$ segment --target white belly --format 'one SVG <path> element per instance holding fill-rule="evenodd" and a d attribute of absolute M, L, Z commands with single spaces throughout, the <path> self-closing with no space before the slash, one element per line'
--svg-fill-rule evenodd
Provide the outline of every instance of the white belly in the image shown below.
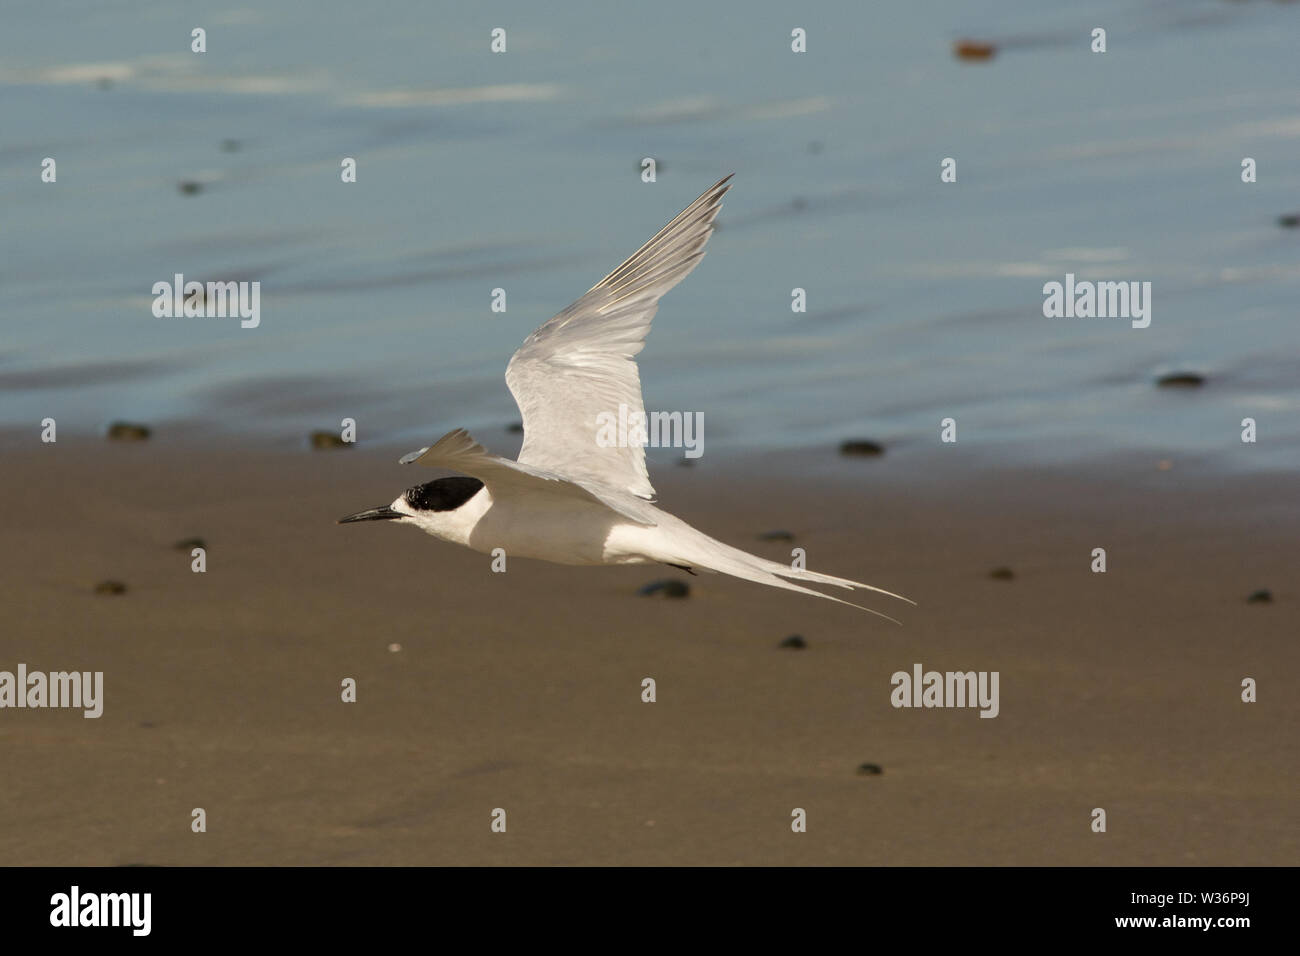
<path fill-rule="evenodd" d="M 496 500 L 479 518 L 464 543 L 475 550 L 486 553 L 501 547 L 507 556 L 527 557 L 573 565 L 596 565 L 646 562 L 651 559 L 634 551 L 629 552 L 618 545 L 634 536 L 635 525 L 603 506 L 574 499 L 559 498 L 552 500 L 530 500 L 524 509 Z"/>

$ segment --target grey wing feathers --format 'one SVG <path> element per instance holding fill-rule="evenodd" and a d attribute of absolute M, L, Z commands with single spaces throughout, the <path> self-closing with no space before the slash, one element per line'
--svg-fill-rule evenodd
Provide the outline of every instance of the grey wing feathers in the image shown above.
<path fill-rule="evenodd" d="M 653 525 L 657 523 L 653 506 L 613 489 L 601 487 L 592 483 L 574 481 L 560 475 L 491 454 L 462 427 L 446 434 L 432 445 L 402 456 L 400 464 L 417 463 L 454 470 L 481 479 L 491 492 L 493 487 L 508 486 L 514 491 L 526 493 L 531 489 L 553 494 L 570 495 L 596 501 L 627 518 L 643 525 Z"/>
<path fill-rule="evenodd" d="M 654 497 L 641 446 L 603 447 L 598 440 L 601 413 L 617 416 L 622 404 L 631 412 L 644 413 L 639 374 L 634 358 L 641 350 L 660 298 L 698 264 L 729 185 L 730 175 L 711 187 L 631 256 L 574 303 L 534 331 L 512 358 L 505 379 L 520 409 L 526 434 L 518 460 L 578 480 L 589 480 L 620 489 L 646 500 Z"/>
<path fill-rule="evenodd" d="M 721 207 L 721 200 L 730 187 L 731 174 L 711 187 L 617 268 L 599 282 L 560 317 L 581 304 L 595 292 L 602 298 L 601 311 L 606 312 L 620 304 L 627 305 L 653 295 L 656 300 L 694 268 L 703 254 L 703 248 L 711 233 L 713 223 Z"/>

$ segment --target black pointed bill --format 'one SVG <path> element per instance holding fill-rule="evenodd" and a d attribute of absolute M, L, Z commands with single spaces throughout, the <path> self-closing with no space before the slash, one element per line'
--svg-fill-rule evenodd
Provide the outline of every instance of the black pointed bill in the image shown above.
<path fill-rule="evenodd" d="M 338 524 L 363 521 L 395 519 L 406 517 L 407 516 L 386 506 L 352 514 L 339 519 Z"/>

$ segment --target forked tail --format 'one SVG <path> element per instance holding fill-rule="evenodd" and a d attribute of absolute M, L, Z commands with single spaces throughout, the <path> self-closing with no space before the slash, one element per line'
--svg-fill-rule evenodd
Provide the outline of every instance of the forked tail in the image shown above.
<path fill-rule="evenodd" d="M 875 586 L 810 570 L 797 570 L 791 566 L 756 556 L 718 541 L 683 523 L 692 533 L 692 554 L 681 556 L 671 563 L 690 566 L 694 569 L 721 573 L 762 584 L 800 592 L 851 606 L 898 624 L 902 623 L 883 613 L 795 583 L 790 580 L 835 586 L 850 590 L 860 589 L 874 592 L 916 605 L 913 600 Z"/>

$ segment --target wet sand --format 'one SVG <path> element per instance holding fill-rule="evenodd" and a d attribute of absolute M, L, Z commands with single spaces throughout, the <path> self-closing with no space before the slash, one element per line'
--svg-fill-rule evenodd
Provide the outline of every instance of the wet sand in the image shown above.
<path fill-rule="evenodd" d="M 78 711 L 0 710 L 0 864 L 1190 864 L 1300 863 L 1296 581 L 1300 540 L 1293 476 L 1230 476 L 1194 459 L 1158 471 L 1154 455 L 1120 457 L 1081 471 L 1025 470 L 955 454 L 842 460 L 833 448 L 654 470 L 662 505 L 725 541 L 779 560 L 803 546 L 810 566 L 904 593 L 920 603 L 869 602 L 903 620 L 901 629 L 842 606 L 733 580 L 654 567 L 574 569 L 512 559 L 505 574 L 491 573 L 490 558 L 380 523 L 337 527 L 336 517 L 390 501 L 402 487 L 435 475 L 395 465 L 402 448 L 368 445 L 328 453 L 163 433 L 131 445 L 71 434 L 43 447 L 29 433 L 0 435 L 5 507 L 0 529 L 0 669 L 103 670 L 104 716 L 88 721 Z M 999 671 L 1000 716 L 982 720 L 974 709 L 893 709 L 889 676 L 918 662 L 927 669 Z M 637 596 L 640 585 L 670 576 L 690 583 L 688 599 Z M 207 573 L 196 574 L 176 541 L 198 535 L 207 543 Z M 1259 703 L 1240 702 L 1242 678 L 1259 680 Z M 1094 547 L 1107 548 L 1108 573 L 1089 571 Z M 358 703 L 340 702 L 340 681 L 356 679 Z M 657 681 L 657 703 L 640 702 L 643 677 Z M 192 808 L 205 808 L 207 833 L 190 832 Z M 807 810 L 808 832 L 790 832 L 794 807 Z M 490 832 L 493 808 L 507 810 L 507 833 Z M 1090 832 L 1094 807 L 1107 810 L 1107 833 Z M 128 586 L 121 596 L 94 593 L 105 578 Z M 756 535 L 779 527 L 796 540 L 763 542 Z M 808 642 L 802 651 L 777 647 L 793 633 Z M 1246 603 L 1262 587 L 1273 603 Z"/>

